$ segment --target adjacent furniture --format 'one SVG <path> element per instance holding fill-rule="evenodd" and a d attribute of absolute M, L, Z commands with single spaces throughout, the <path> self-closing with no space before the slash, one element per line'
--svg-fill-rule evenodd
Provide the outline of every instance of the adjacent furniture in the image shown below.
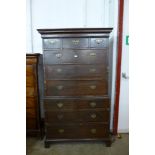
<path fill-rule="evenodd" d="M 45 147 L 49 147 L 49 144 L 54 142 L 69 141 L 85 141 L 94 140 L 105 141 L 107 146 L 111 146 L 110 133 L 110 120 L 111 82 L 111 57 L 109 53 L 109 35 L 113 28 L 85 28 L 77 29 L 38 29 L 39 32 L 43 40 L 43 51 L 44 73 L 44 102 L 45 124 Z"/>
<path fill-rule="evenodd" d="M 26 130 L 27 136 L 41 136 L 41 124 L 40 109 L 39 96 L 38 79 L 38 63 L 40 54 L 26 54 Z"/>

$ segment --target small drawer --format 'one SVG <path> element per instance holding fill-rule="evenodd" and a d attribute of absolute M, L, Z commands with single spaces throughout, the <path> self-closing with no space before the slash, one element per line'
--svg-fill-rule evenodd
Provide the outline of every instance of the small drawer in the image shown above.
<path fill-rule="evenodd" d="M 88 38 L 67 38 L 63 39 L 63 48 L 87 48 L 88 46 Z"/>
<path fill-rule="evenodd" d="M 100 110 L 94 109 L 96 110 L 92 109 L 94 110 L 84 110 L 80 111 L 81 120 L 82 118 L 84 122 L 109 122 L 109 118 L 110 114 L 109 116 L 109 110 L 105 109 L 104 110 L 102 109 L 98 109 Z"/>
<path fill-rule="evenodd" d="M 52 49 L 55 48 L 53 49 L 57 48 L 61 48 L 61 39 L 43 39 L 43 48 L 46 49 Z"/>
<path fill-rule="evenodd" d="M 72 99 L 44 99 L 44 109 L 47 110 L 53 111 L 64 110 L 68 109 L 72 110 L 77 108 L 76 100 Z"/>
<path fill-rule="evenodd" d="M 91 38 L 90 41 L 90 47 L 93 48 L 107 48 L 108 46 L 108 39 L 104 38 Z"/>

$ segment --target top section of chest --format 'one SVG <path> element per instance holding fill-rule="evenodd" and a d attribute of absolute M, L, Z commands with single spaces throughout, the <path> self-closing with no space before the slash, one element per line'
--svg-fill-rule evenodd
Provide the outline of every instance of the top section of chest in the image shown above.
<path fill-rule="evenodd" d="M 43 39 L 43 50 L 62 49 L 100 49 L 104 49 L 108 48 L 109 44 L 109 38 L 108 40 L 111 30 L 112 32 L 112 28 L 80 28 L 76 28 L 72 29 L 38 29 L 38 31 Z"/>

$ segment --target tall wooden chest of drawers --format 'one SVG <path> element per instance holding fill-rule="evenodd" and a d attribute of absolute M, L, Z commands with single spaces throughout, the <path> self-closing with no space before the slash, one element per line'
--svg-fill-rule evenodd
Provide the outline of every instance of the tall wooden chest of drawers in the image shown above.
<path fill-rule="evenodd" d="M 41 126 L 40 121 L 41 123 L 40 110 L 39 97 L 38 80 L 38 62 L 40 54 L 36 54 L 38 53 L 34 54 L 26 54 L 26 130 L 27 136 L 41 136 Z"/>
<path fill-rule="evenodd" d="M 111 80 L 110 79 L 111 66 L 109 50 L 109 35 L 113 28 L 89 28 L 77 29 L 38 29 L 39 32 L 43 40 L 43 52 L 44 74 L 44 98 L 45 128 L 45 147 L 49 147 L 50 142 L 63 141 L 79 141 L 98 140 L 106 142 L 107 146 L 111 146 L 110 135 L 110 96 L 111 92 L 110 87 Z"/>

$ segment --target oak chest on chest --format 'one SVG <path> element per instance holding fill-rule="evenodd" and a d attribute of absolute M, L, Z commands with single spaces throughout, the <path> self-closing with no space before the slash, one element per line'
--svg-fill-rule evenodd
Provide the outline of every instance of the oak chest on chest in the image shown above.
<path fill-rule="evenodd" d="M 110 88 L 111 82 L 110 78 L 111 70 L 111 64 L 109 50 L 109 35 L 113 28 L 89 28 L 87 29 L 40 29 L 38 30 L 43 40 L 43 51 L 44 73 L 44 102 L 45 124 L 45 147 L 49 147 L 49 142 L 62 141 L 75 141 L 100 140 L 105 141 L 107 145 L 110 145 L 110 96 L 111 92 Z"/>

